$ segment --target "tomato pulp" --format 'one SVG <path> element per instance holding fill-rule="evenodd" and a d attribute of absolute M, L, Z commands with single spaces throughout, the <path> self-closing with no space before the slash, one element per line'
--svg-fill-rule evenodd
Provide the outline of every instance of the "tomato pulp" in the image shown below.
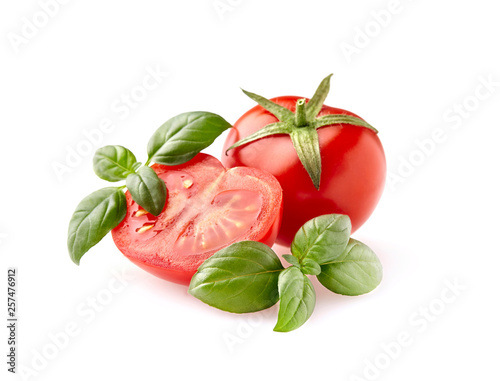
<path fill-rule="evenodd" d="M 283 189 L 283 221 L 276 242 L 289 247 L 295 234 L 304 223 L 317 216 L 332 213 L 347 214 L 351 219 L 353 233 L 366 221 L 373 211 L 381 196 L 385 184 L 386 164 L 383 147 L 376 133 L 369 129 L 357 126 L 342 124 L 334 124 L 317 128 L 321 157 L 321 177 L 319 191 L 315 188 L 307 172 L 300 161 L 294 148 L 290 136 L 286 135 L 267 136 L 230 150 L 225 154 L 226 150 L 236 142 L 254 133 L 265 126 L 279 121 L 274 115 L 258 105 L 246 112 L 234 125 L 228 135 L 223 149 L 222 162 L 227 167 L 245 166 L 258 168 L 269 172 L 277 178 Z M 284 96 L 270 100 L 295 112 L 297 101 L 304 97 Z M 318 117 L 333 114 L 357 116 L 348 111 L 323 105 Z"/>
<path fill-rule="evenodd" d="M 277 180 L 271 175 L 258 169 L 244 167 L 227 169 L 214 157 L 200 153 L 188 163 L 176 166 L 167 166 L 156 164 L 151 166 L 166 185 L 168 193 L 166 205 L 161 214 L 156 217 L 146 212 L 126 192 L 127 212 L 125 219 L 112 232 L 114 242 L 121 252 L 135 264 L 158 277 L 181 284 L 188 284 L 201 263 L 217 251 L 237 241 L 250 240 L 263 242 L 271 247 L 275 241 L 281 220 L 282 208 L 282 190 Z"/>

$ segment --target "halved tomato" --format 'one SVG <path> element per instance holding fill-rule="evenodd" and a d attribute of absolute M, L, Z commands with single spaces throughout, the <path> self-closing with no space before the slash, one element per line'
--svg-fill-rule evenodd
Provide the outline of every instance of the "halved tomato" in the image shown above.
<path fill-rule="evenodd" d="M 273 176 L 261 170 L 247 167 L 238 167 L 227 169 L 214 157 L 204 154 L 198 154 L 195 158 L 183 165 L 169 166 L 155 164 L 151 167 L 165 183 L 168 191 L 168 197 L 165 208 L 160 215 L 156 217 L 144 211 L 127 192 L 127 214 L 123 221 L 112 231 L 114 241 L 119 250 L 136 265 L 161 278 L 177 283 L 188 284 L 201 263 L 217 251 L 235 242 L 245 240 L 261 241 L 271 247 L 274 243 L 280 226 L 282 210 L 282 192 L 280 184 Z"/>

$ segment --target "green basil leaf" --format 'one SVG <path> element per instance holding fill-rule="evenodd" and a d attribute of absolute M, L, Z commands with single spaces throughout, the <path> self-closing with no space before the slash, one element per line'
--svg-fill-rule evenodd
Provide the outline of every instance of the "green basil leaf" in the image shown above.
<path fill-rule="evenodd" d="M 154 162 L 166 165 L 179 165 L 187 162 L 202 150 L 212 144 L 213 142 L 222 132 L 231 127 L 231 124 L 220 116 L 209 112 L 188 112 L 175 116 L 158 128 L 149 141 L 147 149 L 149 159 L 148 162 Z"/>
<path fill-rule="evenodd" d="M 279 259 L 272 249 L 260 242 L 248 241 L 241 241 L 233 244 L 217 252 L 202 264 L 192 278 L 189 288 L 189 293 L 209 305 L 225 311 L 236 313 L 243 313 L 259 311 L 273 306 L 278 300 L 278 277 L 283 268 Z"/>
<path fill-rule="evenodd" d="M 382 266 L 376 254 L 366 245 L 351 238 L 343 254 L 334 260 L 321 266 L 322 271 L 317 277 L 320 282 L 327 288 L 333 292 L 338 294 L 354 296 L 364 294 L 369 292 L 376 288 L 380 283 L 382 279 Z"/>
<path fill-rule="evenodd" d="M 120 188 L 108 187 L 94 192 L 82 200 L 78 205 L 69 223 L 68 236 L 67 244 L 71 259 L 78 265 L 83 255 L 92 247 L 98 243 L 101 239 L 121 222 L 126 214 L 127 208 L 125 195 Z"/>
<path fill-rule="evenodd" d="M 301 270 L 303 274 L 317 275 L 321 273 L 321 266 L 315 261 L 311 259 L 305 259 L 302 263 L 300 267 Z"/>
<path fill-rule="evenodd" d="M 297 258 L 292 255 L 288 254 L 283 254 L 285 255 L 282 255 L 285 260 L 289 263 L 297 267 L 300 267 L 300 264 Z"/>
<path fill-rule="evenodd" d="M 93 165 L 95 173 L 102 179 L 113 182 L 123 180 L 125 180 L 128 175 L 135 172 L 136 167 L 138 163 L 135 156 L 130 150 L 118 145 L 108 145 L 97 150 L 93 159 Z"/>
<path fill-rule="evenodd" d="M 165 182 L 158 177 L 156 173 L 151 167 L 143 166 L 135 173 L 129 175 L 126 180 L 127 187 L 134 201 L 136 202 L 148 212 L 156 216 L 161 213 L 165 205 L 167 197 L 167 192 Z"/>
<path fill-rule="evenodd" d="M 288 332 L 298 328 L 306 322 L 313 312 L 316 300 L 315 292 L 312 284 L 308 277 L 301 272 L 297 267 L 293 266 L 283 271 L 280 275 L 278 284 L 280 305 L 279 306 L 278 320 L 274 330 L 280 332 Z"/>
<path fill-rule="evenodd" d="M 347 215 L 333 214 L 328 214 L 317 217 L 310 220 L 303 225 L 296 234 L 291 245 L 291 251 L 294 256 L 298 258 L 301 263 L 305 258 L 315 260 L 320 265 L 326 262 L 332 261 L 343 253 L 348 243 L 351 230 L 351 224 L 350 219 Z"/>

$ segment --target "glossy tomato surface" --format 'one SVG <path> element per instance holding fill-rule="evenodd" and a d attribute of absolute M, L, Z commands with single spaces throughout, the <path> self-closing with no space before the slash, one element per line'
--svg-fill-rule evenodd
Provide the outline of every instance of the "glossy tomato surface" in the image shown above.
<path fill-rule="evenodd" d="M 240 168 L 225 169 L 217 159 L 205 154 L 199 154 L 186 164 L 175 166 L 153 165 L 152 167 L 161 179 L 165 181 L 168 193 L 166 205 L 161 214 L 156 217 L 147 213 L 136 203 L 127 191 L 127 213 L 125 219 L 112 232 L 115 244 L 123 254 L 140 267 L 161 278 L 181 284 L 189 284 L 191 278 L 203 261 L 219 250 L 237 241 L 248 240 L 260 241 L 272 247 L 278 232 L 282 210 L 282 190 L 277 180 L 271 175 L 258 169 L 244 167 Z"/>
<path fill-rule="evenodd" d="M 277 118 L 260 106 L 256 106 L 242 116 L 230 131 L 226 140 L 222 156 L 222 163 L 227 167 L 245 166 L 258 168 L 269 172 L 277 178 L 283 189 L 283 220 L 277 240 L 279 244 L 289 246 L 295 234 L 304 223 L 317 216 L 330 213 L 348 214 L 352 222 L 353 232 L 365 222 L 373 211 L 381 196 L 384 187 L 386 171 L 386 162 L 383 147 L 376 133 L 364 127 L 336 124 L 322 127 L 318 129 L 322 168 L 319 191 L 315 188 L 308 174 L 302 165 L 288 135 L 277 135 L 269 136 L 231 150 L 225 155 L 227 148 L 269 124 L 277 122 Z M 274 102 L 294 111 L 297 100 L 303 98 L 294 96 L 286 96 L 270 99 Z M 334 114 L 356 115 L 348 111 L 324 105 L 318 116 Z"/>

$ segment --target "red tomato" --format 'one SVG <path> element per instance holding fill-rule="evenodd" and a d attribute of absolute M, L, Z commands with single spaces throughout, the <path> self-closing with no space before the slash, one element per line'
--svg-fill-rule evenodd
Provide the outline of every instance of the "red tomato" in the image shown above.
<path fill-rule="evenodd" d="M 351 125 L 334 124 L 318 128 L 318 134 L 322 164 L 320 190 L 315 188 L 307 172 L 301 163 L 293 146 L 290 135 L 276 135 L 265 137 L 233 149 L 222 155 L 222 163 L 227 167 L 245 166 L 258 168 L 269 172 L 277 178 L 283 189 L 283 221 L 276 243 L 289 246 L 295 234 L 304 223 L 317 216 L 332 213 L 347 214 L 351 219 L 354 232 L 366 221 L 373 211 L 381 196 L 385 184 L 386 164 L 383 148 L 377 134 L 370 129 Z M 230 131 L 225 143 L 223 153 L 236 142 L 252 134 L 267 125 L 279 121 L 274 115 L 258 105 L 247 112 L 238 120 Z M 285 96 L 270 100 L 295 112 L 296 102 L 304 97 Z M 323 105 L 318 117 L 333 114 L 356 115 L 348 111 Z"/>
<path fill-rule="evenodd" d="M 282 212 L 282 191 L 280 185 L 272 175 L 257 169 L 243 167 L 226 170 L 217 159 L 205 154 L 199 154 L 186 164 L 175 166 L 153 165 L 152 167 L 161 179 L 165 181 L 168 192 L 168 200 L 162 213 L 156 217 L 147 213 L 136 203 L 127 191 L 127 214 L 123 221 L 112 231 L 114 242 L 121 252 L 135 264 L 158 277 L 181 284 L 189 284 L 191 278 L 203 261 L 219 250 L 235 242 L 245 240 L 261 241 L 271 247 L 276 239 Z"/>

